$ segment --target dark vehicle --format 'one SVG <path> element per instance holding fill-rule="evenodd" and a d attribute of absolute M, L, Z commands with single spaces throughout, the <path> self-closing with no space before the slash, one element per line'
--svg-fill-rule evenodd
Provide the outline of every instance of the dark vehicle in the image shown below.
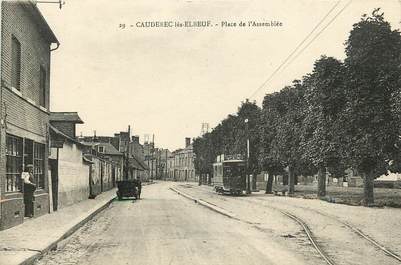
<path fill-rule="evenodd" d="M 224 194 L 225 193 L 229 193 L 235 195 L 239 195 L 243 193 L 246 189 L 245 161 L 240 159 L 222 160 L 221 161 L 213 164 L 213 182 L 216 192 Z"/>
<path fill-rule="evenodd" d="M 116 193 L 117 193 L 118 200 L 122 200 L 123 197 L 134 197 L 136 200 L 138 196 L 137 186 L 135 181 L 133 180 L 123 180 L 121 181 L 117 181 L 117 187 L 118 189 Z"/>

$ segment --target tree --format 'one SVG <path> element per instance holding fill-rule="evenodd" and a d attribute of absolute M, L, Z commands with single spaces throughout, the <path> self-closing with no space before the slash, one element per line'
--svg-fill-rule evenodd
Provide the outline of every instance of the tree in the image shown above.
<path fill-rule="evenodd" d="M 246 148 L 246 139 L 249 139 L 250 145 L 250 156 L 246 159 L 248 159 L 248 174 L 252 172 L 253 178 L 253 188 L 256 189 L 256 177 L 259 172 L 259 141 L 260 143 L 259 137 L 258 126 L 261 109 L 256 105 L 256 102 L 250 102 L 247 98 L 241 105 L 238 109 L 237 114 L 237 122 L 235 130 L 235 141 L 233 146 L 235 147 L 236 153 L 245 153 L 247 149 Z M 249 120 L 246 125 L 245 120 Z"/>
<path fill-rule="evenodd" d="M 347 155 L 351 164 L 362 176 L 364 185 L 364 195 L 363 204 L 368 205 L 374 203 L 373 183 L 374 179 L 383 174 L 387 174 L 389 163 L 398 153 L 396 146 L 399 136 L 399 131 L 396 125 L 397 119 L 392 107 L 392 95 L 399 90 L 400 71 L 401 37 L 399 31 L 391 29 L 390 24 L 384 20 L 383 14 L 379 9 L 375 9 L 370 17 L 364 15 L 358 23 L 354 24 L 346 44 L 346 56 L 345 63 L 348 81 L 346 115 L 347 151 Z"/>
<path fill-rule="evenodd" d="M 282 165 L 286 167 L 288 172 L 289 194 L 293 194 L 295 185 L 295 173 L 300 164 L 304 162 L 301 153 L 300 143 L 301 141 L 302 123 L 304 118 L 304 114 L 303 110 L 304 106 L 304 86 L 299 80 L 295 80 L 292 86 L 283 88 L 277 95 L 278 104 L 277 105 L 278 114 L 277 119 L 275 122 L 276 131 L 274 139 L 271 142 L 271 156 L 278 160 Z"/>
<path fill-rule="evenodd" d="M 266 185 L 265 193 L 272 193 L 273 181 L 274 176 L 284 173 L 284 168 L 280 160 L 274 154 L 272 147 L 272 143 L 275 138 L 277 131 L 277 124 L 279 121 L 281 107 L 281 103 L 279 97 L 279 93 L 275 93 L 266 95 L 263 101 L 263 106 L 259 121 L 258 128 L 260 142 L 259 145 L 259 167 L 264 170 L 268 173 L 268 179 Z"/>
<path fill-rule="evenodd" d="M 345 70 L 343 64 L 334 58 L 323 56 L 315 62 L 313 72 L 304 78 L 306 107 L 302 141 L 303 157 L 311 161 L 318 171 L 318 196 L 322 197 L 326 195 L 326 169 L 328 168 L 338 176 L 338 175 L 344 167 L 342 152 L 344 148 L 342 139 L 343 131 L 343 116 L 346 100 L 344 81 Z"/>
<path fill-rule="evenodd" d="M 201 137 L 194 139 L 193 146 L 193 150 L 195 154 L 194 165 L 197 175 L 199 175 L 199 183 L 202 184 L 202 180 L 204 175 L 209 174 L 209 176 L 212 172 L 212 166 L 214 159 L 214 152 L 213 147 L 211 144 L 211 133 L 207 133 Z"/>
<path fill-rule="evenodd" d="M 257 150 L 258 146 L 257 121 L 260 114 L 260 109 L 255 102 L 250 102 L 247 100 L 242 103 L 235 115 L 230 114 L 210 132 L 194 140 L 194 151 L 196 155 L 195 162 L 195 168 L 199 174 L 212 174 L 212 165 L 218 155 L 223 154 L 245 154 L 246 150 L 246 136 L 245 119 L 249 120 L 248 132 L 250 141 L 251 150 L 251 154 L 249 161 L 249 169 L 255 174 L 258 169 L 258 154 Z"/>

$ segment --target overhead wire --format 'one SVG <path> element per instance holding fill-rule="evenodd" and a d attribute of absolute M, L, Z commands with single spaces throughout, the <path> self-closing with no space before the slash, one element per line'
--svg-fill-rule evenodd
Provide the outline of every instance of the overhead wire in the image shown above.
<path fill-rule="evenodd" d="M 336 19 L 349 5 L 352 1 L 353 0 L 350 0 L 329 22 L 326 26 L 324 26 L 322 30 L 320 30 L 304 48 L 298 52 L 298 53 L 292 60 L 291 58 L 298 50 L 309 38 L 316 30 L 326 19 L 333 11 L 339 4 L 342 1 L 337 1 L 333 6 L 326 14 L 316 25 L 311 31 L 296 47 L 286 58 L 275 70 L 251 95 L 250 98 L 252 98 L 272 79 L 287 62 L 291 59 L 291 61 L 287 64 L 283 70 L 289 66 L 307 47 L 309 47 L 312 42 Z"/>
<path fill-rule="evenodd" d="M 317 33 L 311 40 L 296 56 L 291 59 L 289 63 L 285 66 L 284 65 L 283 71 L 295 60 L 301 55 L 303 51 L 307 49 L 321 34 L 331 23 L 333 23 L 336 18 L 351 4 L 352 0 L 349 0 L 347 4 L 332 18 L 326 26 L 322 28 L 322 30 Z"/>

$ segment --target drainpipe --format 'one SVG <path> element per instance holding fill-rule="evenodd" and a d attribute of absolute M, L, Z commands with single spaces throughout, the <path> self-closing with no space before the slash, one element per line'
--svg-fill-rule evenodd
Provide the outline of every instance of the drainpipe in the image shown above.
<path fill-rule="evenodd" d="M 0 0 L 0 160 L 6 158 L 3 158 L 2 150 L 5 148 L 1 148 L 2 144 L 3 126 L 4 122 L 3 117 L 3 98 L 2 91 L 3 93 L 2 76 L 2 8 L 3 0 Z M 1 203 L 2 198 L 1 183 L 4 179 L 2 180 L 0 175 L 0 221 L 2 218 L 2 201 Z M 0 230 L 2 225 L 1 221 L 0 224 Z"/>

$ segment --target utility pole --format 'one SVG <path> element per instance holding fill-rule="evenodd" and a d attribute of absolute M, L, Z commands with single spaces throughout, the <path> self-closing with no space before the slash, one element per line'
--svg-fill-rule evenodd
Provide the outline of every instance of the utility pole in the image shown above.
<path fill-rule="evenodd" d="M 157 148 L 155 148 L 155 179 L 159 179 L 160 170 L 159 166 L 160 160 L 159 162 L 159 157 L 158 157 L 160 150 Z"/>
<path fill-rule="evenodd" d="M 248 119 L 245 119 L 246 133 L 246 149 L 247 147 L 246 154 L 246 169 L 246 194 L 250 194 L 251 193 L 250 184 L 249 164 L 249 158 L 250 154 L 249 147 L 249 136 Z"/>
<path fill-rule="evenodd" d="M 168 172 L 168 150 L 166 147 L 165 158 L 166 156 L 165 165 L 165 174 L 164 179 L 167 180 Z"/>
<path fill-rule="evenodd" d="M 154 141 L 154 133 L 152 136 L 152 141 L 151 156 L 151 178 L 153 181 L 154 173 L 154 152 L 155 148 Z"/>

